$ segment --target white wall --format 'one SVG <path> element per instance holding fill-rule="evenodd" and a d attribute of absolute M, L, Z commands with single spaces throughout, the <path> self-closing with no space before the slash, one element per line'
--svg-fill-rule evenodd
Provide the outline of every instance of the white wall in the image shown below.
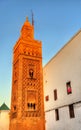
<path fill-rule="evenodd" d="M 78 104 L 74 106 L 75 116 L 75 118 L 70 119 L 68 105 L 67 107 L 59 108 L 59 117 L 60 117 L 58 121 L 55 120 L 55 110 L 50 111 L 45 113 L 46 123 L 46 130 L 81 130 L 81 104 Z"/>
<path fill-rule="evenodd" d="M 75 103 L 81 101 L 81 29 L 63 48 L 59 51 L 55 57 L 53 57 L 43 69 L 44 85 L 44 97 L 48 95 L 49 95 L 49 101 L 46 102 L 44 99 L 45 105 L 45 111 L 49 111 L 50 112 L 46 112 L 46 120 L 48 120 L 48 122 L 46 126 L 47 129 L 46 130 L 79 130 L 79 125 L 81 128 L 81 117 L 79 122 L 79 111 L 81 116 L 81 107 L 77 108 L 75 107 L 76 118 L 72 119 L 66 118 L 66 110 L 68 114 L 67 107 L 63 107 L 66 105 L 68 106 L 70 104 Z M 53 118 L 52 120 L 53 116 L 50 120 L 50 115 L 54 115 L 52 109 L 54 109 L 58 108 L 61 107 L 60 109 L 60 118 L 61 118 L 57 123 Z M 72 94 L 67 95 L 66 82 L 69 82 L 67 81 L 71 81 L 72 93 Z M 57 94 L 58 98 L 55 102 L 54 99 L 54 92 L 53 94 L 54 89 L 57 89 Z M 65 128 L 65 126 L 67 127 L 69 124 L 71 127 L 67 129 Z M 73 126 L 73 122 L 75 125 L 76 121 L 77 123 L 76 127 Z M 65 120 L 65 122 L 61 117 L 61 115 Z M 72 122 L 72 127 L 71 124 L 71 120 Z M 50 123 L 54 121 L 54 123 Z M 77 126 L 78 128 L 78 129 L 76 128 Z"/>
<path fill-rule="evenodd" d="M 0 111 L 0 130 L 9 130 L 9 111 L 5 110 L 7 111 L 2 110 L 4 111 Z"/>
<path fill-rule="evenodd" d="M 44 96 L 49 95 L 50 99 L 50 101 L 49 102 L 45 102 L 45 110 L 49 110 L 51 105 L 51 108 L 52 108 L 68 104 L 79 101 L 81 98 L 81 92 L 80 94 L 81 86 L 81 32 L 68 43 L 56 56 L 45 66 L 43 70 L 44 72 Z M 71 81 L 72 90 L 72 94 L 68 95 L 67 96 L 66 86 L 66 82 L 69 82 L 67 81 Z M 54 101 L 53 92 L 54 89 L 57 89 L 58 95 L 58 100 L 56 101 Z M 46 80 L 47 82 L 47 83 L 45 82 Z M 76 95 L 78 96 L 75 96 Z"/>

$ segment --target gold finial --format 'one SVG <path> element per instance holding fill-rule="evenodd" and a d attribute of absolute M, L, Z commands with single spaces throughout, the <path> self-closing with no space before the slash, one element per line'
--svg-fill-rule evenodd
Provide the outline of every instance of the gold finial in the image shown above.
<path fill-rule="evenodd" d="M 28 15 L 26 18 L 26 21 L 28 21 Z"/>

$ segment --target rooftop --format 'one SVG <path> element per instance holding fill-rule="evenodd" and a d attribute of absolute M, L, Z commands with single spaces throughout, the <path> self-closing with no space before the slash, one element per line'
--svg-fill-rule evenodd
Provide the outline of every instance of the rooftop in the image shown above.
<path fill-rule="evenodd" d="M 0 108 L 0 110 L 9 110 L 8 106 L 4 103 L 3 103 Z"/>

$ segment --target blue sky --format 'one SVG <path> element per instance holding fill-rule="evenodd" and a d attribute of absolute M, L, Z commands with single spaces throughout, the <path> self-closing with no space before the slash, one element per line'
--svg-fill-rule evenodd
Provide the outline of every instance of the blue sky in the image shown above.
<path fill-rule="evenodd" d="M 64 46 L 72 36 L 80 30 L 81 26 L 81 0 L 0 0 L 0 106 L 4 101 L 9 107 L 10 105 L 10 100 L 12 81 L 12 59 L 13 47 L 20 35 L 20 30 L 26 19 L 26 16 L 28 16 L 30 23 L 32 20 L 31 10 L 32 10 L 34 14 L 34 18 L 35 24 L 34 22 L 35 30 L 35 39 L 40 40 L 42 41 L 43 61 L 43 66 Z"/>

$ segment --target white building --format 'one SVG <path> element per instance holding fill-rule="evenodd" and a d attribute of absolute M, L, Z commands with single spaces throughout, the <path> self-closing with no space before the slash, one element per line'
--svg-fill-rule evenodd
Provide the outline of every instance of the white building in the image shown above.
<path fill-rule="evenodd" d="M 10 111 L 6 104 L 4 102 L 0 108 L 0 130 L 9 130 L 9 115 Z"/>
<path fill-rule="evenodd" d="M 46 126 L 46 130 L 81 130 L 81 30 L 62 48 L 50 61 L 49 61 L 43 69 L 44 79 L 44 85 L 45 109 Z"/>

